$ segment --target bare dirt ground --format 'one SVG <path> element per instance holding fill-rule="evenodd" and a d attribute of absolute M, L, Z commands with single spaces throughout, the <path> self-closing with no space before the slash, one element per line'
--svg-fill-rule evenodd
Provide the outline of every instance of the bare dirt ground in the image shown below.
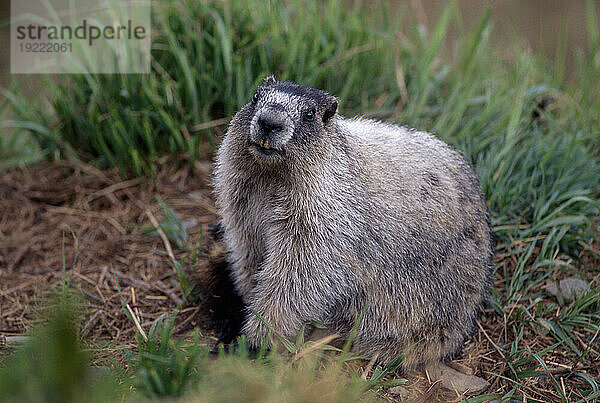
<path fill-rule="evenodd" d="M 36 320 L 36 313 L 52 289 L 57 289 L 66 281 L 84 294 L 83 336 L 102 345 L 135 347 L 136 327 L 125 313 L 124 305 L 128 305 L 146 331 L 159 315 L 172 313 L 182 301 L 183 296 L 164 241 L 159 236 L 140 229 L 152 226 L 150 216 L 160 218 L 162 210 L 157 201 L 157 195 L 183 219 L 190 221 L 188 251 L 180 250 L 172 243 L 174 257 L 182 262 L 187 272 L 201 271 L 207 263 L 206 251 L 208 225 L 216 220 L 209 182 L 211 164 L 199 162 L 179 168 L 167 164 L 158 171 L 154 179 L 121 180 L 116 170 L 100 171 L 83 163 L 55 162 L 13 169 L 0 175 L 0 335 L 19 335 L 25 333 Z M 484 377 L 493 384 L 487 392 L 505 393 L 515 386 L 511 380 L 491 375 L 504 373 L 508 370 L 498 345 L 509 343 L 516 336 L 511 334 L 511 315 L 501 317 L 488 308 L 475 338 L 467 344 L 463 357 L 451 364 L 460 371 Z M 553 381 L 569 371 L 572 358 L 557 349 L 550 359 L 549 376 L 527 378 L 520 381 L 541 396 L 555 397 Z M 176 322 L 176 334 L 183 335 L 198 326 L 207 343 L 216 340 L 216 334 L 205 310 L 199 305 L 183 305 Z M 460 396 L 442 390 L 439 384 L 432 384 L 423 376 L 410 377 L 407 387 L 412 397 L 421 400 L 460 401 Z M 555 341 L 550 335 L 531 325 L 522 338 L 534 348 L 552 345 Z M 580 370 L 589 370 L 592 377 L 597 369 L 592 355 L 578 364 Z M 570 378 L 566 383 L 565 389 L 577 388 L 581 380 Z M 498 290 L 505 286 L 501 272 L 495 284 Z M 581 256 L 582 261 L 589 262 L 590 256 Z M 511 259 L 508 255 L 496 259 Z"/>
<path fill-rule="evenodd" d="M 195 220 L 196 224 L 188 230 L 189 245 L 200 248 L 201 234 L 209 223 L 215 221 L 215 212 L 208 187 L 209 167 L 198 163 L 195 168 L 167 168 L 157 173 L 156 179 L 137 179 L 123 181 L 116 171 L 99 171 L 87 165 L 60 162 L 15 169 L 0 176 L 0 334 L 21 334 L 29 328 L 35 318 L 36 305 L 42 302 L 52 288 L 60 287 L 65 280 L 85 295 L 85 310 L 89 318 L 82 329 L 85 336 L 121 344 L 135 343 L 135 328 L 123 311 L 122 297 L 140 318 L 142 327 L 147 329 L 159 315 L 172 312 L 183 297 L 163 242 L 157 234 L 149 234 L 140 229 L 151 226 L 148 212 L 159 220 L 162 211 L 156 200 L 157 195 L 183 219 Z M 181 309 L 177 331 L 182 332 L 198 325 L 198 308 L 192 306 Z M 173 247 L 176 259 L 185 261 L 188 253 Z"/>

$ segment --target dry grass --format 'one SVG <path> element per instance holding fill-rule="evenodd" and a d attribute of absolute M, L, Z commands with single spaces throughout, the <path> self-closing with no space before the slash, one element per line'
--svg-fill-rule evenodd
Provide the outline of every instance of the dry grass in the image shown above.
<path fill-rule="evenodd" d="M 119 287 L 125 302 L 131 306 L 144 330 L 161 314 L 172 312 L 183 297 L 161 237 L 139 231 L 150 224 L 146 210 L 153 211 L 157 217 L 161 209 L 155 201 L 158 195 L 184 219 L 195 219 L 198 224 L 188 230 L 192 246 L 199 248 L 200 234 L 215 217 L 207 182 L 207 167 L 198 162 L 194 169 L 188 167 L 178 170 L 167 168 L 157 174 L 155 180 L 141 179 L 122 181 L 115 170 L 101 172 L 87 165 L 59 162 L 12 170 L 0 176 L 0 317 L 0 332 L 7 334 L 21 334 L 31 326 L 36 306 L 52 287 L 59 287 L 66 276 L 70 284 L 85 295 L 85 308 L 88 318 L 83 327 L 84 336 L 126 345 L 134 343 L 135 328 L 124 313 Z M 197 307 L 191 306 L 181 309 L 177 331 L 183 332 L 199 324 Z M 177 260 L 185 260 L 189 252 L 174 250 Z"/>

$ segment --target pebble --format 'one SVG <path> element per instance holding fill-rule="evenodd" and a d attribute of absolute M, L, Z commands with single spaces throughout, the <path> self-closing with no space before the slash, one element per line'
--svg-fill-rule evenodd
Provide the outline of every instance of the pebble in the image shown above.
<path fill-rule="evenodd" d="M 396 398 L 398 398 L 402 400 L 406 400 L 409 398 L 410 394 L 409 390 L 402 386 L 396 386 L 389 389 L 389 394 Z"/>
<path fill-rule="evenodd" d="M 196 220 L 194 219 L 187 219 L 189 220 L 184 220 L 182 221 L 182 225 L 185 230 L 189 230 L 189 229 L 193 228 L 199 224 L 200 223 Z"/>
<path fill-rule="evenodd" d="M 189 198 L 195 200 L 205 200 L 206 198 L 202 192 L 198 191 L 192 191 L 186 196 Z"/>
<path fill-rule="evenodd" d="M 578 298 L 582 293 L 588 289 L 589 285 L 586 281 L 576 277 L 572 277 L 560 280 L 557 287 L 556 283 L 553 283 L 546 287 L 546 292 L 551 295 L 558 296 L 560 289 L 560 293 L 563 298 L 568 301 L 572 301 Z"/>

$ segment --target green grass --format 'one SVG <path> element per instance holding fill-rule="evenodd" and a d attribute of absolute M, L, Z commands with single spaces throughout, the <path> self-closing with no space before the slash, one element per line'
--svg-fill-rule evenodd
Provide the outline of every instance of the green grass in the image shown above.
<path fill-rule="evenodd" d="M 591 1 L 587 2 L 589 42 L 579 49 L 567 49 L 564 40 L 559 41 L 556 60 L 550 61 L 512 45 L 510 61 L 504 60 L 489 42 L 494 30 L 486 13 L 470 31 L 465 31 L 457 6 L 450 2 L 431 31 L 400 23 L 404 8 L 392 13 L 382 7 L 365 12 L 361 2 L 332 1 L 325 5 L 311 1 L 266 2 L 257 0 L 200 2 L 184 0 L 156 3 L 153 19 L 155 26 L 150 76 L 74 76 L 48 83 L 50 105 L 18 96 L 17 88 L 5 93 L 17 118 L 0 123 L 0 127 L 11 127 L 34 140 L 27 145 L 44 156 L 85 159 L 103 167 L 118 167 L 124 176 L 151 175 L 164 154 L 188 161 L 208 156 L 214 148 L 221 125 L 207 123 L 232 116 L 250 97 L 257 83 L 268 74 L 322 88 L 339 97 L 342 115 L 362 114 L 434 132 L 461 150 L 475 166 L 488 202 L 497 243 L 496 283 L 489 301 L 493 309 L 487 321 L 504 321 L 505 335 L 492 352 L 499 363 L 493 371 L 500 379 L 497 397 L 544 400 L 550 397 L 568 402 L 600 397 L 598 369 L 578 370 L 600 359 L 592 347 L 600 337 L 599 256 L 587 251 L 587 261 L 577 257 L 597 234 L 600 203 L 600 56 L 597 18 Z M 346 364 L 320 357 L 303 366 L 273 357 L 252 361 L 240 353 L 213 364 L 196 342 L 173 340 L 166 322 L 158 324 L 151 340 L 130 355 L 129 377 L 135 377 L 138 392 L 153 396 L 177 396 L 201 393 L 209 400 L 235 399 L 247 389 L 260 401 L 282 395 L 308 399 L 333 393 L 330 400 L 373 397 L 351 370 L 337 371 Z M 550 280 L 576 275 L 594 285 L 574 302 L 547 296 L 542 287 Z M 546 368 L 556 355 L 573 367 L 558 377 Z M 540 375 L 551 380 L 550 392 L 535 389 Z M 20 149 L 19 140 L 0 137 L 1 145 Z M 323 376 L 330 377 L 310 390 L 301 385 Z M 575 70 L 567 82 L 566 64 L 573 58 Z M 458 34 L 456 41 L 448 45 L 447 36 L 451 29 Z M 9 158 L 12 152 L 0 151 L 0 158 Z M 566 394 L 562 384 L 573 385 Z M 550 335 L 538 340 L 536 334 Z"/>
<path fill-rule="evenodd" d="M 135 372 L 134 384 L 137 391 L 150 397 L 201 397 L 203 401 L 276 401 L 285 396 L 301 401 L 312 401 L 321 399 L 327 395 L 334 401 L 342 402 L 357 399 L 368 390 L 383 383 L 377 380 L 370 382 L 355 375 L 351 376 L 341 371 L 349 357 L 343 355 L 327 356 L 323 348 L 311 348 L 310 344 L 298 343 L 296 358 L 292 360 L 284 359 L 281 355 L 264 350 L 260 351 L 250 360 L 250 354 L 242 342 L 236 351 L 225 354 L 221 352 L 218 360 L 211 359 L 207 347 L 200 344 L 197 331 L 191 341 L 173 340 L 172 335 L 173 321 L 160 319 L 155 322 L 149 333 L 148 341 L 138 340 L 139 353 L 127 352 L 128 361 Z M 315 377 L 321 377 L 322 381 L 314 383 Z"/>
<path fill-rule="evenodd" d="M 42 318 L 44 324 L 38 325 L 32 332 L 33 336 L 14 352 L 0 360 L 0 400 L 4 402 L 21 402 L 25 401 L 48 402 L 74 402 L 79 401 L 102 402 L 118 398 L 124 390 L 120 389 L 112 373 L 101 368 L 89 366 L 91 354 L 81 347 L 77 331 L 78 312 L 74 307 L 80 301 L 72 296 L 65 295 L 55 297 L 49 302 Z"/>
<path fill-rule="evenodd" d="M 22 128 L 23 124 L 4 118 L 9 115 L 7 111 L 10 104 L 7 100 L 0 104 L 0 170 L 13 166 L 21 164 L 28 164 L 40 161 L 43 157 L 40 152 L 38 144 L 34 138 L 26 133 L 24 133 Z M 5 95 L 12 96 L 6 92 L 4 92 Z"/>
<path fill-rule="evenodd" d="M 211 357 L 209 347 L 201 341 L 197 330 L 190 339 L 182 340 L 173 338 L 174 318 L 159 317 L 153 324 L 145 339 L 138 335 L 136 350 L 121 350 L 119 355 L 128 367 L 127 371 L 118 368 L 112 372 L 108 366 L 92 366 L 91 353 L 78 339 L 79 317 L 77 307 L 82 301 L 72 294 L 51 299 L 43 323 L 37 326 L 28 340 L 0 362 L 0 398 L 4 402 L 32 401 L 41 402 L 60 402 L 134 400 L 169 398 L 197 399 L 208 402 L 251 401 L 279 401 L 284 397 L 297 401 L 318 401 L 324 399 L 339 402 L 376 399 L 374 388 L 402 384 L 402 380 L 385 380 L 384 376 L 394 372 L 399 363 L 393 363 L 385 368 L 377 368 L 372 376 L 359 376 L 358 367 L 352 364 L 356 358 L 347 353 L 332 355 L 325 347 L 299 340 L 295 346 L 296 355 L 290 360 L 273 351 L 261 350 L 252 357 L 241 339 L 239 349 L 225 354 L 221 351 L 216 359 Z"/>
<path fill-rule="evenodd" d="M 156 158 L 166 153 L 175 154 L 185 152 L 193 159 L 212 149 L 215 140 L 210 130 L 202 128 L 204 123 L 230 116 L 246 102 L 259 81 L 271 72 L 281 79 L 289 79 L 326 88 L 337 95 L 356 113 L 373 104 L 376 97 L 394 87 L 394 52 L 389 51 L 388 46 L 396 47 L 392 33 L 398 26 L 397 19 L 384 18 L 383 10 L 369 18 L 371 26 L 378 29 L 364 29 L 362 8 L 358 4 L 349 10 L 342 1 L 334 1 L 326 6 L 307 1 L 293 1 L 291 10 L 279 2 L 266 3 L 262 1 L 199 2 L 186 0 L 155 3 L 153 21 L 152 74 L 148 76 L 107 76 L 77 75 L 57 82 L 47 81 L 51 110 L 44 103 L 30 102 L 10 93 L 8 97 L 18 119 L 12 124 L 30 132 L 38 141 L 44 153 L 49 155 L 74 156 L 95 160 L 101 165 L 119 167 L 124 174 L 152 174 Z M 397 91 L 376 108 L 390 108 L 398 98 Z"/>

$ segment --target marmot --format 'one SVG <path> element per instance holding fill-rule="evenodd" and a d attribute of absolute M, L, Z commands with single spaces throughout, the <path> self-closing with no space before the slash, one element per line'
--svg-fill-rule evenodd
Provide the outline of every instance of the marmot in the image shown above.
<path fill-rule="evenodd" d="M 335 97 L 321 90 L 269 77 L 258 88 L 251 101 L 234 116 L 217 153 L 213 184 L 233 281 L 245 304 L 269 322 L 276 331 L 293 340 L 307 321 L 317 321 L 345 337 L 365 311 L 351 349 L 385 364 L 411 347 L 402 364 L 404 370 L 426 367 L 449 360 L 461 353 L 464 342 L 475 330 L 475 321 L 491 282 L 493 243 L 487 207 L 475 173 L 460 153 L 431 134 L 362 118 L 347 119 L 337 114 L 338 103 Z M 269 330 L 257 316 L 249 311 L 242 330 L 254 347 L 266 342 Z"/>

